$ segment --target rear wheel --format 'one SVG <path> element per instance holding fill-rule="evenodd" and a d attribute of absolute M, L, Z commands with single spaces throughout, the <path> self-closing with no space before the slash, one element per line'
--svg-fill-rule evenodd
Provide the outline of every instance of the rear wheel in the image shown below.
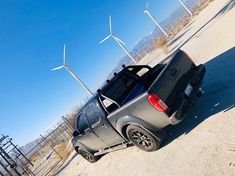
<path fill-rule="evenodd" d="M 91 153 L 82 149 L 78 149 L 76 150 L 78 154 L 79 154 L 85 159 L 91 163 L 93 163 L 97 161 L 98 161 L 99 157 L 97 156 L 95 156 Z"/>
<path fill-rule="evenodd" d="M 156 151 L 160 146 L 161 141 L 157 139 L 151 134 L 144 129 L 138 126 L 133 125 L 129 125 L 126 130 L 127 135 L 129 139 L 135 146 L 144 151 L 150 152 L 152 151 Z"/>

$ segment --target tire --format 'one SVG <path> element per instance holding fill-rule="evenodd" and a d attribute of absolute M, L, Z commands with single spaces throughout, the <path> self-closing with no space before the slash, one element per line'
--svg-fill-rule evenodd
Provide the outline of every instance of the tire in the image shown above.
<path fill-rule="evenodd" d="M 94 163 L 98 161 L 99 157 L 97 156 L 95 156 L 91 153 L 85 150 L 81 149 L 76 149 L 77 153 L 81 155 L 84 159 L 91 163 Z"/>
<path fill-rule="evenodd" d="M 146 130 L 138 126 L 134 125 L 129 125 L 126 130 L 126 132 L 127 136 L 132 143 L 138 148 L 144 151 L 149 152 L 156 151 L 160 146 L 161 141 L 157 139 L 151 134 Z"/>

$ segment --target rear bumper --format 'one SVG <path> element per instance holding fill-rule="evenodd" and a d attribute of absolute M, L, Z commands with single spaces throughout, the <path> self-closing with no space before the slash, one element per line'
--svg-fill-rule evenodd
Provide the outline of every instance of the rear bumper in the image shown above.
<path fill-rule="evenodd" d="M 202 65 L 197 66 L 189 82 L 189 83 L 192 87 L 193 88 L 192 91 L 189 96 L 185 94 L 185 91 L 182 95 L 182 100 L 178 108 L 169 118 L 170 124 L 175 125 L 182 121 L 186 115 L 187 112 L 192 106 L 200 95 L 201 94 L 201 90 L 200 88 L 206 71 L 205 66 L 201 64 Z"/>

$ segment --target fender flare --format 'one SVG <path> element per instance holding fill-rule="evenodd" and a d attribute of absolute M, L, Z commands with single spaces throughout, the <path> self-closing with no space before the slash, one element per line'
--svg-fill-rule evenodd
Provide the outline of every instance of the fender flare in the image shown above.
<path fill-rule="evenodd" d="M 131 125 L 135 125 L 140 127 L 147 131 L 152 135 L 158 140 L 162 141 L 161 137 L 160 137 L 155 134 L 155 133 L 160 130 L 150 124 L 139 118 L 134 116 L 130 116 L 126 115 L 126 116 L 119 118 L 116 124 L 116 129 L 123 138 L 129 141 L 128 136 L 127 138 L 125 129 L 126 131 L 127 126 Z"/>
<path fill-rule="evenodd" d="M 86 146 L 80 142 L 78 141 L 73 143 L 73 147 L 77 153 L 77 148 L 80 149 L 82 149 L 89 152 L 96 152 L 90 149 Z"/>

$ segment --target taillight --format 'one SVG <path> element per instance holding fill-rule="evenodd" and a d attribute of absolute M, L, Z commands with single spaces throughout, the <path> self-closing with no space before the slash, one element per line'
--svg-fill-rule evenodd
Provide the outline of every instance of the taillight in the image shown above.
<path fill-rule="evenodd" d="M 168 108 L 168 107 L 164 102 L 164 101 L 160 99 L 157 95 L 153 93 L 154 94 L 152 94 L 148 96 L 148 101 L 159 111 L 163 112 L 167 110 Z"/>

